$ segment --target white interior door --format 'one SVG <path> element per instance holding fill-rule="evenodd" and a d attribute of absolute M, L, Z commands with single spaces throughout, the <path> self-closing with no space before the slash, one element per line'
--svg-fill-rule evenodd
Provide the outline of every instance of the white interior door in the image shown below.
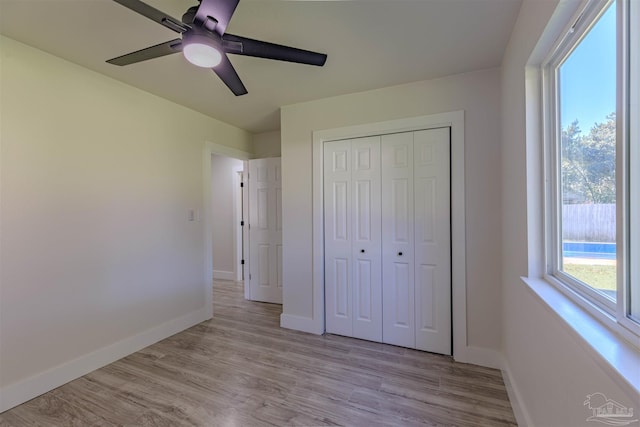
<path fill-rule="evenodd" d="M 416 315 L 416 348 L 442 354 L 451 355 L 451 264 L 450 175 L 450 128 L 442 128 L 414 132 L 415 249 L 415 293 Z"/>
<path fill-rule="evenodd" d="M 380 137 L 371 137 L 352 140 L 351 146 L 352 152 L 352 172 L 351 176 L 353 201 L 351 212 L 352 218 L 352 242 L 353 276 L 352 280 L 353 310 L 353 337 L 375 341 L 382 341 L 382 290 L 381 247 L 381 203 L 380 142 Z"/>
<path fill-rule="evenodd" d="M 352 273 L 351 223 L 352 219 L 350 214 L 352 205 L 351 188 L 351 141 L 335 141 L 324 144 L 324 205 L 325 211 L 324 220 L 325 242 L 325 306 L 326 332 L 349 336 L 353 336 L 353 317 L 351 288 L 350 284 Z"/>
<path fill-rule="evenodd" d="M 281 163 L 280 158 L 249 160 L 249 260 L 249 292 L 250 300 L 282 304 L 282 244 L 281 187 Z"/>
<path fill-rule="evenodd" d="M 383 276 L 383 342 L 408 347 L 415 347 L 415 321 L 414 252 L 414 133 L 409 132 L 382 136 L 382 232 L 383 252 L 382 256 Z"/>
<path fill-rule="evenodd" d="M 325 144 L 324 153 L 325 253 L 325 295 L 327 332 L 376 341 L 382 340 L 381 248 L 380 213 L 380 137 L 329 142 Z"/>

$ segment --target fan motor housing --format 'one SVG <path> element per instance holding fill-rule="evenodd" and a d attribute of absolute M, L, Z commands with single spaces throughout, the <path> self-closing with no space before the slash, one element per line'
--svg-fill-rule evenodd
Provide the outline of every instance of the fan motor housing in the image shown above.
<path fill-rule="evenodd" d="M 198 7 L 199 6 L 192 6 L 183 14 L 182 18 L 182 22 L 186 24 L 192 24 L 194 21 Z"/>
<path fill-rule="evenodd" d="M 186 32 L 182 34 L 182 45 L 188 44 L 195 43 L 208 45 L 213 47 L 222 52 L 221 40 L 211 37 L 211 35 L 196 28 L 193 28 Z"/>

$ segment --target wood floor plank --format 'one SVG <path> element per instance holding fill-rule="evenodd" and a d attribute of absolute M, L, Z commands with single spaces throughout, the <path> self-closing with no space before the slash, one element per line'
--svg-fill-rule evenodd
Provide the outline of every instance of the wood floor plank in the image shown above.
<path fill-rule="evenodd" d="M 87 425 L 102 426 L 113 426 L 115 424 L 83 408 L 76 406 L 71 399 L 67 400 L 69 396 L 64 393 L 60 389 L 56 389 L 11 410 L 12 414 L 16 416 L 12 424 L 18 427 L 25 426 L 60 426 L 83 427 Z M 0 418 L 4 417 L 3 413 Z"/>
<path fill-rule="evenodd" d="M 217 280 L 214 284 L 214 318 L 168 338 L 8 411 L 0 415 L 0 427 L 47 426 L 234 426 L 433 426 L 512 426 L 516 424 L 500 372 L 493 369 L 457 363 L 450 357 L 334 335 L 320 336 L 279 328 L 280 305 L 245 301 L 242 284 Z"/>

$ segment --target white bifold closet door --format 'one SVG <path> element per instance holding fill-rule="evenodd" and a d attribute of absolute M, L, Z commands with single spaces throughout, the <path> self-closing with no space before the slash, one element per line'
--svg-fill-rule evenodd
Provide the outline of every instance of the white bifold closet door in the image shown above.
<path fill-rule="evenodd" d="M 444 354 L 451 354 L 451 263 L 450 220 L 450 136 L 449 127 L 415 132 L 382 136 L 382 210 L 383 284 L 383 342 Z"/>
<path fill-rule="evenodd" d="M 414 133 L 402 133 L 382 136 L 382 165 L 384 177 L 382 185 L 382 201 L 383 283 L 383 342 L 402 346 L 415 347 L 415 302 L 414 279 L 415 273 L 414 246 Z"/>
<path fill-rule="evenodd" d="M 338 334 L 376 341 L 382 341 L 381 237 L 380 184 L 380 137 L 371 137 L 325 143 L 324 159 L 325 213 L 325 295 L 327 331 Z"/>
<path fill-rule="evenodd" d="M 451 354 L 450 165 L 450 128 L 428 130 L 324 143 L 325 262 L 325 284 L 326 328 L 328 332 L 445 354 Z"/>

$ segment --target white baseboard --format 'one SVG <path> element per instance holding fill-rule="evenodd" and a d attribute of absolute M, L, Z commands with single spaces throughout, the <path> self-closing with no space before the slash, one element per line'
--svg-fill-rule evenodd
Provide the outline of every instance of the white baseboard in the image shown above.
<path fill-rule="evenodd" d="M 0 388 L 0 413 L 80 377 L 168 337 L 211 318 L 208 309 L 204 308 L 169 321 L 125 339 L 119 341 L 55 367 L 27 378 L 19 382 Z"/>
<path fill-rule="evenodd" d="M 502 361 L 502 356 L 500 352 L 492 349 L 471 346 L 467 346 L 460 349 L 454 349 L 454 360 L 458 362 L 472 364 L 497 369 L 501 369 L 503 364 Z"/>
<path fill-rule="evenodd" d="M 310 333 L 320 335 L 324 333 L 324 327 L 318 324 L 318 322 L 312 318 L 286 314 L 282 313 L 280 320 L 280 326 L 283 328 L 291 329 Z"/>
<path fill-rule="evenodd" d="M 503 378 L 507 391 L 508 395 L 518 426 L 523 427 L 534 426 L 524 403 L 521 395 L 512 376 L 509 364 L 503 359 L 503 366 L 502 370 Z"/>
<path fill-rule="evenodd" d="M 520 393 L 513 378 L 508 364 L 500 352 L 490 349 L 471 346 L 467 346 L 454 354 L 454 359 L 459 362 L 472 364 L 501 370 L 503 378 L 508 395 L 518 426 L 523 427 L 534 426 L 524 404 Z"/>
<path fill-rule="evenodd" d="M 213 273 L 213 277 L 214 279 L 223 280 L 235 280 L 235 273 L 232 271 L 228 271 L 214 270 Z"/>

